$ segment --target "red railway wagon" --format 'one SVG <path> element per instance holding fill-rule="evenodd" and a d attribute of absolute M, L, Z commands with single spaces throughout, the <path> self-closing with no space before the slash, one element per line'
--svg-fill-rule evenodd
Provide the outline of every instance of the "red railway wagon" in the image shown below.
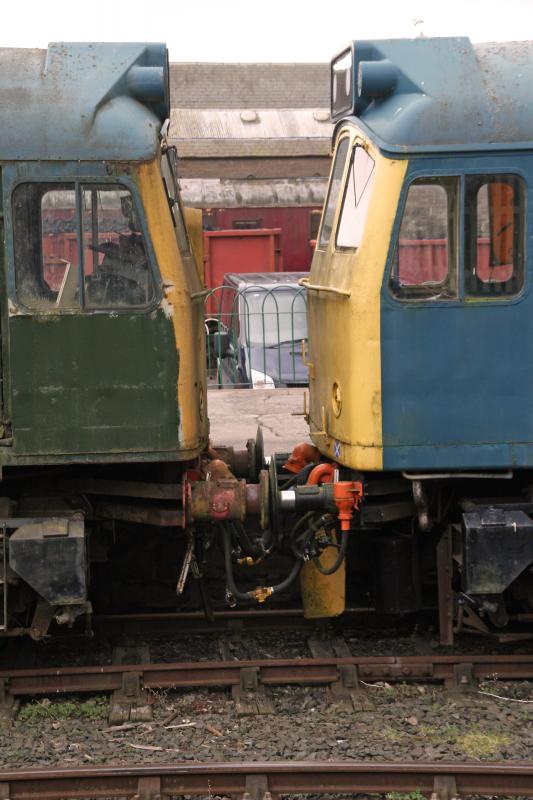
<path fill-rule="evenodd" d="M 204 231 L 204 282 L 206 287 L 214 289 L 222 285 L 226 274 L 231 273 L 246 273 L 283 272 L 283 261 L 280 248 L 280 239 L 281 229 L 277 228 L 267 229 L 255 228 L 251 229 Z M 209 314 L 218 312 L 216 296 L 207 299 L 206 308 Z"/>
<path fill-rule="evenodd" d="M 311 241 L 316 238 L 322 207 L 306 207 L 279 207 L 217 208 L 205 209 L 203 213 L 203 225 L 205 230 L 230 229 L 267 229 L 277 228 L 281 229 L 280 242 L 283 271 L 309 271 L 313 253 Z"/>

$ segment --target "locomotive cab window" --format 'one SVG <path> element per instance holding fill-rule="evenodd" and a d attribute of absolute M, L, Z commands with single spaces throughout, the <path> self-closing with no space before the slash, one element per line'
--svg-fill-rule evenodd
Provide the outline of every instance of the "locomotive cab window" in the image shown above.
<path fill-rule="evenodd" d="M 16 289 L 19 300 L 28 308 L 38 310 L 70 310 L 83 307 L 117 308 L 146 306 L 153 300 L 155 291 L 145 243 L 131 193 L 124 187 L 116 185 L 91 185 L 28 183 L 17 186 L 13 194 L 13 221 Z"/>
<path fill-rule="evenodd" d="M 77 224 L 75 185 L 48 185 L 27 183 L 18 186 L 13 196 L 13 225 L 17 291 L 20 301 L 31 309 L 48 309 L 60 305 L 64 308 L 79 308 Z"/>
<path fill-rule="evenodd" d="M 124 188 L 95 186 L 82 188 L 82 210 L 84 285 L 86 305 L 90 307 L 130 307 L 147 305 L 153 298 L 154 290 L 144 238 L 130 192 Z"/>
<path fill-rule="evenodd" d="M 375 162 L 362 146 L 357 145 L 353 150 L 344 193 L 337 232 L 336 245 L 338 249 L 357 249 L 361 243 L 372 191 L 375 169 Z"/>
<path fill-rule="evenodd" d="M 426 299 L 437 300 L 454 298 L 457 293 L 457 231 L 458 179 L 442 177 L 437 179 L 417 179 L 409 186 L 397 240 L 390 283 L 393 294 L 400 299 Z"/>
<path fill-rule="evenodd" d="M 469 297 L 508 297 L 520 293 L 524 280 L 524 225 L 525 202 L 524 181 L 518 176 L 512 175 L 466 176 L 465 183 L 465 294 Z"/>
<path fill-rule="evenodd" d="M 336 208 L 341 188 L 343 174 L 349 147 L 349 137 L 344 137 L 339 142 L 331 174 L 327 198 L 324 210 L 318 245 L 320 249 L 325 248 L 330 240 Z"/>

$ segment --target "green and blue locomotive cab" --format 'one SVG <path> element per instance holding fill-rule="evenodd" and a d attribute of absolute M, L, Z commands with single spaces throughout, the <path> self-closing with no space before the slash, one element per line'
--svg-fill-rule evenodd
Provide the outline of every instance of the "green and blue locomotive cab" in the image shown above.
<path fill-rule="evenodd" d="M 207 445 L 205 338 L 202 283 L 185 222 L 176 169 L 176 154 L 165 139 L 170 110 L 168 52 L 163 44 L 56 44 L 45 50 L 0 49 L 0 201 L 1 205 L 0 292 L 1 377 L 0 386 L 0 633 L 44 635 L 52 618 L 68 623 L 90 610 L 89 580 L 100 584 L 101 596 L 110 598 L 120 591 L 131 601 L 133 580 L 148 595 L 152 584 L 166 584 L 175 598 L 175 565 L 182 545 L 162 531 L 182 524 L 180 476 Z"/>
<path fill-rule="evenodd" d="M 1 109 L 0 157 L 4 243 L 2 263 L 2 420 L 1 465 L 184 460 L 199 453 L 206 443 L 207 425 L 202 405 L 205 389 L 205 369 L 197 354 L 203 339 L 202 303 L 190 300 L 202 287 L 184 226 L 172 156 L 160 131 L 169 117 L 168 57 L 165 45 L 53 44 L 46 50 L 0 50 L 0 87 Z"/>

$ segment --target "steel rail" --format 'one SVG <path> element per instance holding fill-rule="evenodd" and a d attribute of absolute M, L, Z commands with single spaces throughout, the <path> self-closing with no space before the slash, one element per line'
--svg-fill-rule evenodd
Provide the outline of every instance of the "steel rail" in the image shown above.
<path fill-rule="evenodd" d="M 259 682 L 264 685 L 304 684 L 309 685 L 331 684 L 337 681 L 342 667 L 351 666 L 356 668 L 358 678 L 365 681 L 457 681 L 457 669 L 477 680 L 491 678 L 515 680 L 533 678 L 533 655 L 437 655 L 431 656 L 328 657 L 324 658 L 235 660 L 231 661 L 205 661 L 170 663 L 121 664 L 0 670 L 0 683 L 11 696 L 44 695 L 73 692 L 108 692 L 121 688 L 123 675 L 130 672 L 140 673 L 143 686 L 147 689 L 225 687 L 240 685 L 242 670 L 256 670 Z"/>
<path fill-rule="evenodd" d="M 262 800 L 266 790 L 274 796 L 289 793 L 347 793 L 400 791 L 406 792 L 419 790 L 427 795 L 435 791 L 442 798 L 451 792 L 463 795 L 487 795 L 524 796 L 533 795 L 533 765 L 520 762 L 474 763 L 430 762 L 363 762 L 345 761 L 317 762 L 286 761 L 270 762 L 183 763 L 142 766 L 113 766 L 66 768 L 34 768 L 11 771 L 0 771 L 0 796 L 12 800 L 69 800 L 73 798 L 104 798 L 125 797 L 137 800 L 153 800 L 182 795 L 241 795 L 247 790 L 253 799 Z"/>
<path fill-rule="evenodd" d="M 96 631 L 123 633 L 130 628 L 136 633 L 145 630 L 152 634 L 169 632 L 175 637 L 182 638 L 197 634 L 224 632 L 228 630 L 239 630 L 253 632 L 296 630 L 307 632 L 323 628 L 323 620 L 305 619 L 303 609 L 281 609 L 220 610 L 213 612 L 208 620 L 203 611 L 154 613 L 94 615 L 91 620 L 92 627 Z M 350 623 L 382 625 L 382 618 L 373 607 L 347 608 L 341 617 L 327 620 L 328 628 L 348 627 Z"/>

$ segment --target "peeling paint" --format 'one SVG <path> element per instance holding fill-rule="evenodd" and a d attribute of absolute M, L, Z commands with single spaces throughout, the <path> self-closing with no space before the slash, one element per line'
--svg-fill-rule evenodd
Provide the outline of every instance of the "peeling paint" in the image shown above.
<path fill-rule="evenodd" d="M 37 391 L 41 394 L 46 395 L 51 395 L 60 394 L 65 392 L 65 386 L 40 386 Z"/>
<path fill-rule="evenodd" d="M 161 307 L 167 319 L 172 319 L 174 314 L 174 307 L 172 303 L 167 299 L 163 298 L 161 302 Z"/>
<path fill-rule="evenodd" d="M 47 50 L 12 48 L 0 48 L 0 93 L 2 97 L 2 157 L 6 160 L 59 160 L 144 159 L 153 157 L 157 151 L 158 129 L 170 111 L 167 100 L 168 84 L 168 55 L 164 44 L 70 43 L 62 45 L 52 43 Z M 144 70 L 156 66 L 162 71 L 160 83 L 153 95 L 147 96 Z M 94 52 L 98 57 L 98 69 L 92 73 L 90 81 L 83 79 L 94 66 Z M 40 136 L 33 135 L 37 124 Z"/>

